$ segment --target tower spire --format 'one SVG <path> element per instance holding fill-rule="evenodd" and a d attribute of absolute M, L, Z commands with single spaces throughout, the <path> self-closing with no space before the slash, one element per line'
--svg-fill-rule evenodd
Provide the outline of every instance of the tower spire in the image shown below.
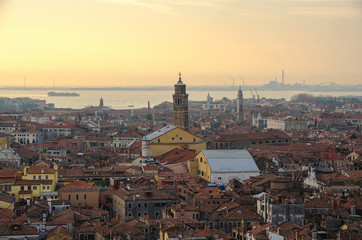
<path fill-rule="evenodd" d="M 173 123 L 175 126 L 185 130 L 189 129 L 188 128 L 188 95 L 186 92 L 186 85 L 182 82 L 181 77 L 181 72 L 179 72 L 179 80 L 175 86 L 175 92 L 173 95 Z"/>
<path fill-rule="evenodd" d="M 182 73 L 181 75 L 181 72 L 179 72 L 179 82 L 182 82 L 181 77 Z"/>

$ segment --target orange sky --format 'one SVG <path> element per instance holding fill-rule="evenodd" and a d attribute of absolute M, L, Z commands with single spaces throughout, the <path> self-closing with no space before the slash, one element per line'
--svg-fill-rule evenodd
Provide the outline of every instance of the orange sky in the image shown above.
<path fill-rule="evenodd" d="M 256 84 L 265 84 L 276 77 L 281 81 L 281 69 L 285 69 L 285 82 L 293 84 L 305 80 L 306 84 L 315 84 L 326 81 L 331 81 L 342 84 L 362 84 L 362 0 L 217 0 L 6 0 L 0 0 L 0 86 L 22 86 L 26 76 L 28 86 L 52 87 L 54 77 L 57 86 L 139 86 L 172 85 L 178 80 L 178 71 L 182 71 L 184 82 L 190 85 L 230 85 L 234 77 L 236 85 L 241 83 L 240 78 L 244 78 L 247 85 Z"/>

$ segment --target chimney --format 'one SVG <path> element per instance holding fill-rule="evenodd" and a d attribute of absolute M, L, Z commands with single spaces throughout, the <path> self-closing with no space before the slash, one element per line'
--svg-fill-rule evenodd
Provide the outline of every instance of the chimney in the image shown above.
<path fill-rule="evenodd" d="M 114 189 L 117 189 L 117 191 L 120 187 L 120 179 L 115 179 L 114 182 Z"/>
<path fill-rule="evenodd" d="M 267 194 L 264 194 L 264 208 L 263 217 L 265 222 L 267 218 L 267 210 L 268 212 L 267 203 Z"/>
<path fill-rule="evenodd" d="M 52 199 L 51 198 L 47 198 L 47 202 L 49 207 L 49 212 L 51 215 L 52 211 Z"/>
<path fill-rule="evenodd" d="M 351 207 L 351 215 L 356 215 L 356 206 L 354 205 L 352 206 Z"/>
<path fill-rule="evenodd" d="M 42 216 L 42 222 L 44 225 L 45 227 L 46 219 L 46 213 L 43 213 Z"/>

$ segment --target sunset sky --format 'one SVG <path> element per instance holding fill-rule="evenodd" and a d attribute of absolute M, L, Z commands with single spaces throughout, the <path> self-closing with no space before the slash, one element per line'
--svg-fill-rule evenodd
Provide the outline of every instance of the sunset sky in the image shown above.
<path fill-rule="evenodd" d="M 244 77 L 246 85 L 267 83 L 276 77 L 281 81 L 281 70 L 285 69 L 285 82 L 292 84 L 304 81 L 308 84 L 317 84 L 322 82 L 331 81 L 342 84 L 362 84 L 362 0 L 105 0 L 0 0 L 0 86 L 23 86 L 25 76 L 28 86 L 38 86 L 51 87 L 55 77 L 56 86 L 149 86 L 172 85 L 177 82 L 179 70 L 183 73 L 184 82 L 189 85 L 231 85 L 233 77 L 238 85 Z"/>

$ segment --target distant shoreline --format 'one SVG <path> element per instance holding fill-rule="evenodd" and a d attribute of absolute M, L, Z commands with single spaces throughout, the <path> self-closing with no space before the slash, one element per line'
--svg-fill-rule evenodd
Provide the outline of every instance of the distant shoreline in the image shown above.
<path fill-rule="evenodd" d="M 362 92 L 362 85 L 329 86 L 310 85 L 302 86 L 287 85 L 273 86 L 268 86 L 265 85 L 261 86 L 241 86 L 242 90 L 247 91 L 251 90 L 254 91 L 295 91 L 318 92 Z M 0 90 L 21 90 L 25 91 L 38 90 L 57 90 L 80 91 L 84 90 L 89 91 L 156 91 L 173 91 L 174 89 L 173 85 L 171 86 L 163 86 L 127 87 L 61 87 L 57 88 L 37 87 L 0 87 Z M 187 91 L 236 91 L 240 86 L 187 86 Z"/>

